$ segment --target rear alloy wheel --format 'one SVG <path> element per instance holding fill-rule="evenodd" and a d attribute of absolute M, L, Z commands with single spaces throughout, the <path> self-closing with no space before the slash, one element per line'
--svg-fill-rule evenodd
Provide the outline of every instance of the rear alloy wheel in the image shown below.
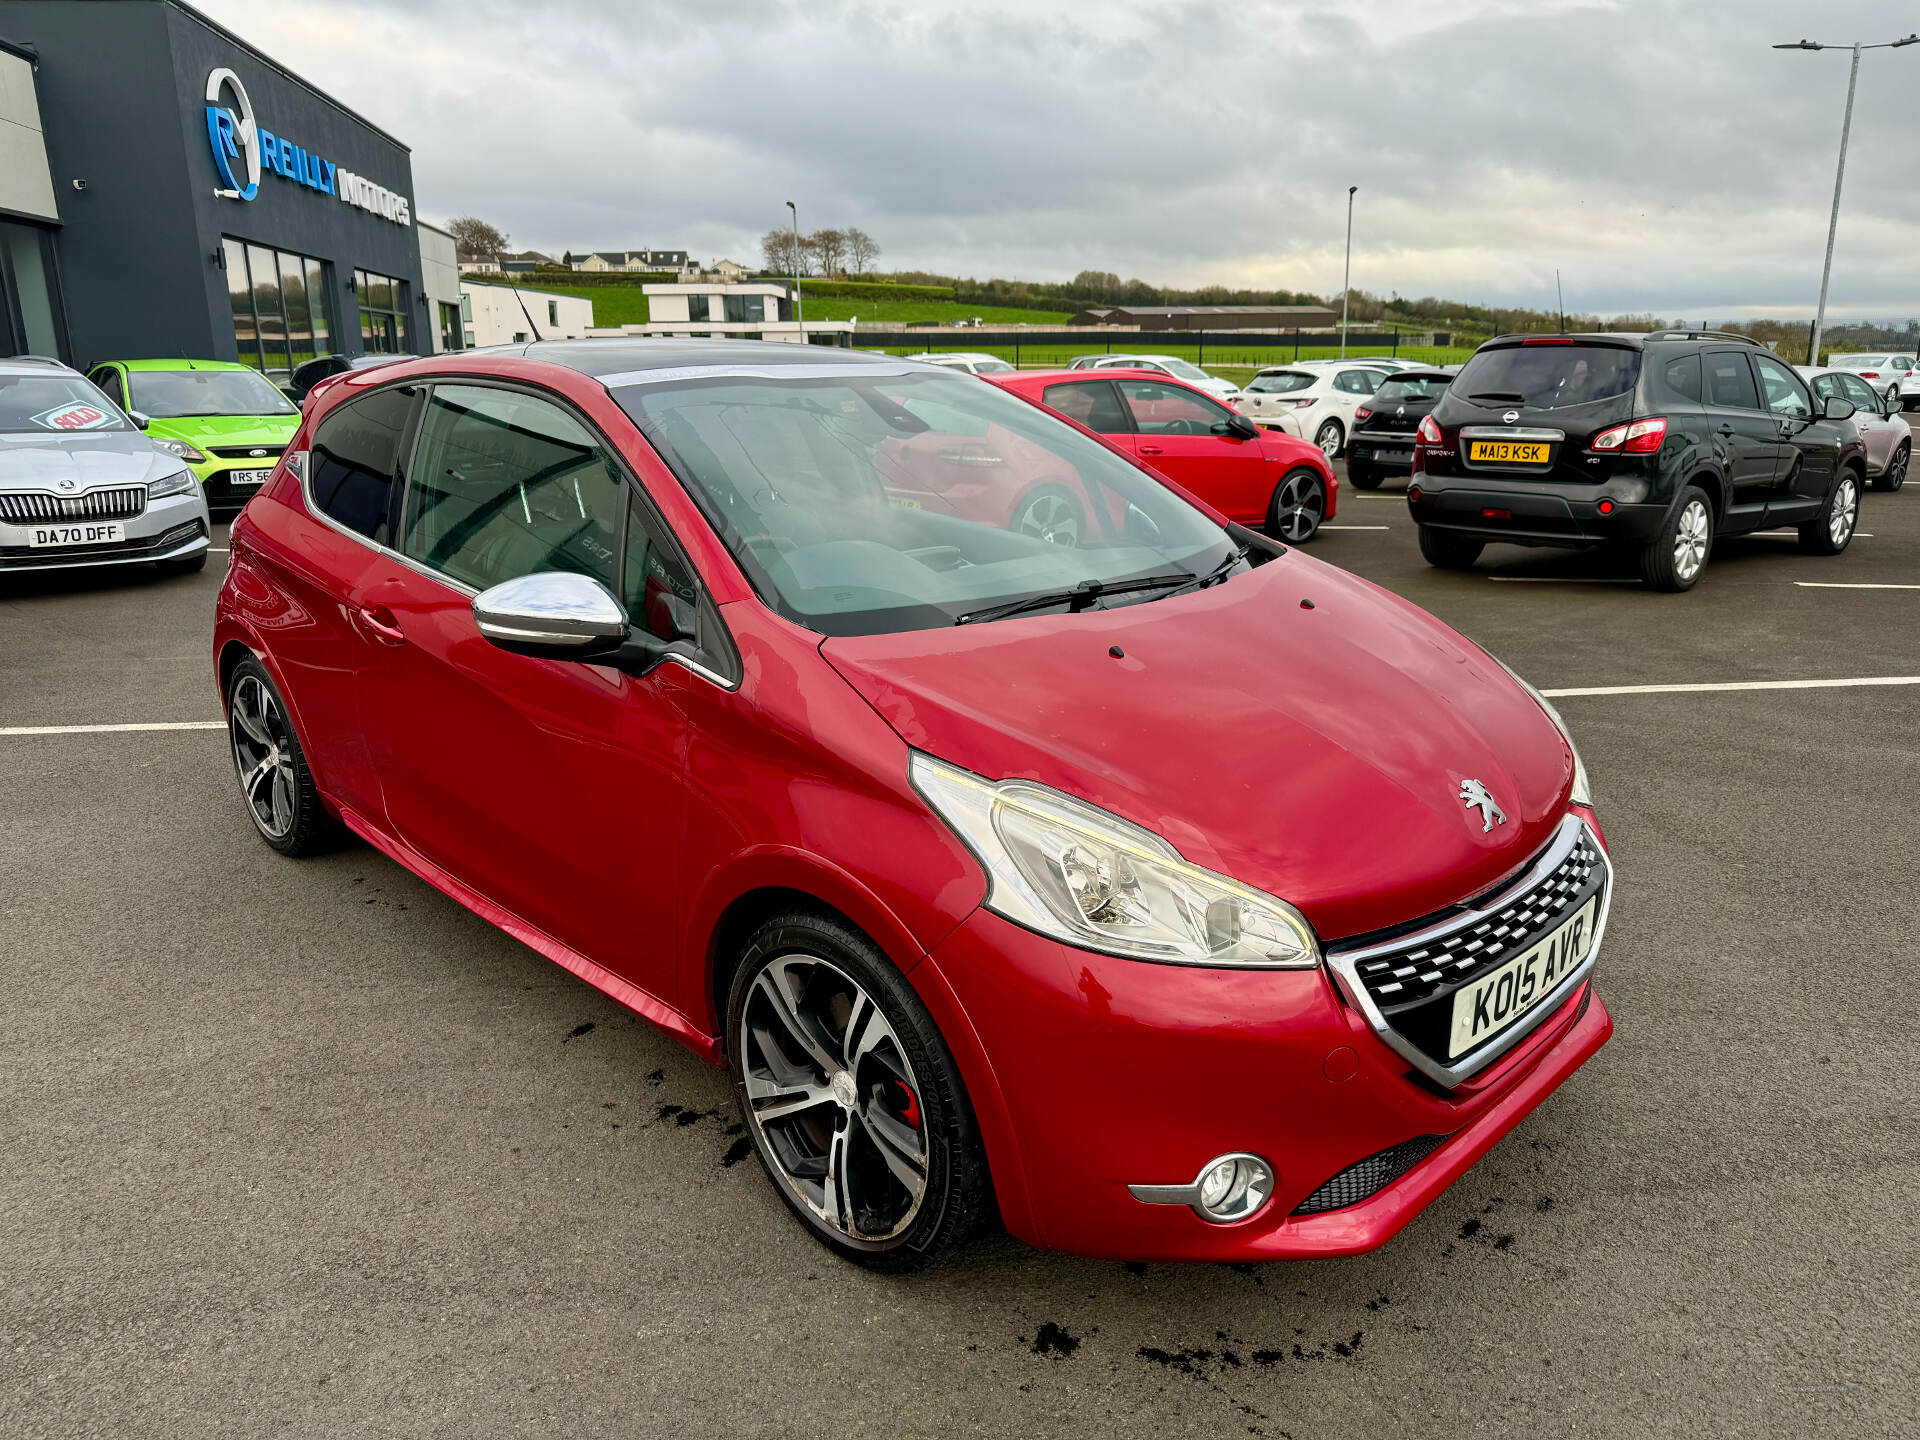
<path fill-rule="evenodd" d="M 297 858 L 331 848 L 341 837 L 336 823 L 324 810 L 282 700 L 259 660 L 248 655 L 235 669 L 227 691 L 230 747 L 247 813 L 264 840 L 280 853 Z"/>
<path fill-rule="evenodd" d="M 1344 444 L 1344 435 L 1342 427 L 1337 420 L 1329 419 L 1320 426 L 1315 436 L 1315 442 L 1330 462 L 1339 456 Z"/>
<path fill-rule="evenodd" d="M 736 1098 L 760 1159 L 782 1200 L 827 1248 L 870 1269 L 895 1272 L 919 1268 L 940 1248 L 963 1239 L 987 1208 L 989 1185 L 984 1154 L 956 1067 L 929 1015 L 895 968 L 863 936 L 834 920 L 802 912 L 774 918 L 758 930 L 733 978 L 728 1009 L 728 1063 Z"/>
<path fill-rule="evenodd" d="M 1364 462 L 1350 460 L 1347 469 L 1349 482 L 1357 489 L 1371 491 L 1377 489 L 1381 483 L 1382 473 L 1371 465 Z"/>
<path fill-rule="evenodd" d="M 1469 570 L 1484 548 L 1485 541 L 1469 536 L 1461 535 L 1427 526 L 1418 526 L 1418 542 L 1422 555 L 1430 564 L 1438 568 L 1453 570 Z"/>
<path fill-rule="evenodd" d="M 1328 490 L 1318 471 L 1302 466 L 1286 473 L 1276 488 L 1271 502 L 1268 523 L 1269 531 L 1276 536 L 1296 544 L 1309 542 L 1317 533 L 1325 514 Z"/>
<path fill-rule="evenodd" d="M 1083 533 L 1084 523 L 1080 507 L 1069 493 L 1057 487 L 1043 487 L 1020 501 L 1009 526 L 1011 530 L 1068 548 L 1078 547 Z"/>
<path fill-rule="evenodd" d="M 1904 484 L 1910 459 L 1910 442 L 1900 442 L 1889 462 L 1886 470 L 1875 483 L 1875 488 L 1889 492 L 1898 491 Z"/>
<path fill-rule="evenodd" d="M 1713 513 L 1711 503 L 1705 492 L 1690 485 L 1683 491 L 1679 502 L 1663 524 L 1658 535 L 1641 551 L 1640 566 L 1644 583 L 1652 588 L 1671 593 L 1685 592 L 1696 583 L 1710 555 L 1713 542 Z"/>
<path fill-rule="evenodd" d="M 1860 507 L 1860 486 L 1855 472 L 1849 469 L 1841 472 L 1840 479 L 1815 517 L 1799 527 L 1799 544 L 1804 552 L 1823 555 L 1838 555 L 1848 547 L 1856 529 Z"/>

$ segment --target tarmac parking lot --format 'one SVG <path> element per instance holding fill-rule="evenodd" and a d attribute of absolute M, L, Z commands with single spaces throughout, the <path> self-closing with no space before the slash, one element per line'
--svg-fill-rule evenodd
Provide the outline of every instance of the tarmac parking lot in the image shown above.
<path fill-rule="evenodd" d="M 1343 488 L 1338 518 L 1310 549 L 1429 608 L 1551 693 L 1581 743 L 1620 883 L 1596 980 L 1619 1026 L 1611 1044 L 1396 1239 L 1356 1260 L 1256 1267 L 1124 1265 L 1039 1253 L 992 1234 L 914 1278 L 889 1279 L 836 1263 L 789 1219 L 739 1135 L 723 1073 L 367 848 L 283 861 L 249 829 L 219 728 L 149 728 L 219 720 L 208 650 L 221 559 L 189 579 L 68 575 L 0 581 L 0 920 L 7 998 L 0 1017 L 0 1435 L 1083 1435 L 1448 1436 L 1504 1434 L 1874 1436 L 1909 1434 L 1920 1403 L 1918 1112 L 1920 895 L 1911 817 L 1920 766 L 1920 486 L 1865 496 L 1858 539 L 1836 560 L 1800 555 L 1790 536 L 1726 541 L 1690 595 L 1652 594 L 1612 558 L 1493 547 L 1472 573 L 1437 572 L 1421 561 L 1398 481 L 1371 495 Z"/>

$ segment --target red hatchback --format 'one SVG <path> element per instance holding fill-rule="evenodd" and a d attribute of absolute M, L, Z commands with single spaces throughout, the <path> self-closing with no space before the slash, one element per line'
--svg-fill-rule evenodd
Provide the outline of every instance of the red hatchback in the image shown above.
<path fill-rule="evenodd" d="M 1336 512 L 1338 481 L 1319 446 L 1260 426 L 1199 389 L 1157 372 L 1066 370 L 993 374 L 990 381 L 1037 401 L 1090 430 L 1239 523 L 1262 527 L 1292 543 L 1306 543 Z"/>
<path fill-rule="evenodd" d="M 969 376 L 904 362 L 759 342 L 561 342 L 397 364 L 343 378 L 320 392 L 281 464 L 234 525 L 213 653 L 246 814 L 270 846 L 305 855 L 347 831 L 729 1070 L 749 1135 L 778 1194 L 810 1232 L 841 1255 L 878 1268 L 908 1269 L 994 1211 L 1029 1243 L 1113 1257 L 1236 1260 L 1348 1254 L 1381 1245 L 1589 1057 L 1612 1030 L 1589 981 L 1612 899 L 1612 872 L 1575 749 L 1548 704 L 1492 658 L 1414 606 L 1224 518 L 1040 406 Z M 1039 472 L 1084 502 L 1085 529 L 1067 546 L 1016 525 L 1018 485 Z M 981 493 L 947 506 L 957 472 Z"/>

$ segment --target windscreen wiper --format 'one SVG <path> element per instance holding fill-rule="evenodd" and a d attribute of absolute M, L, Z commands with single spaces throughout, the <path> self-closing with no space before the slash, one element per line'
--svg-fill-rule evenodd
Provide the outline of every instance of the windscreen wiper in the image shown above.
<path fill-rule="evenodd" d="M 1222 562 L 1206 575 L 1194 578 L 1180 588 L 1202 589 L 1224 580 L 1236 566 L 1246 559 L 1251 551 L 1252 546 L 1242 546 L 1231 552 Z"/>
<path fill-rule="evenodd" d="M 1105 597 L 1166 588 L 1184 587 L 1201 579 L 1184 570 L 1170 575 L 1151 576 L 1125 582 L 1109 583 L 1094 579 L 1085 580 L 1065 590 L 1046 592 L 960 615 L 953 621 L 957 625 L 999 619 L 1065 604 L 1073 614 L 1086 609 Z"/>

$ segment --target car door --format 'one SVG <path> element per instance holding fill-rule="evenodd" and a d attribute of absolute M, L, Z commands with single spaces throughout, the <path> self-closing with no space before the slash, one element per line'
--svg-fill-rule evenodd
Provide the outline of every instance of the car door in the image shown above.
<path fill-rule="evenodd" d="M 1825 376 L 1837 383 L 1835 392 L 1857 407 L 1853 421 L 1866 446 L 1869 469 L 1875 473 L 1884 470 L 1899 442 L 1911 433 L 1904 420 L 1885 413 L 1888 402 L 1856 376 Z"/>
<path fill-rule="evenodd" d="M 1780 456 L 1766 514 L 1770 522 L 1803 519 L 1819 504 L 1832 483 L 1843 423 L 1816 418 L 1813 398 L 1801 377 L 1775 356 L 1756 353 L 1750 357 L 1766 404 L 1778 427 Z"/>
<path fill-rule="evenodd" d="M 357 597 L 379 649 L 363 687 L 366 718 L 389 831 L 419 854 L 510 914 L 671 1004 L 674 997 L 678 863 L 684 801 L 686 668 L 668 662 L 639 677 L 607 665 L 531 658 L 502 651 L 480 636 L 469 608 L 475 594 L 505 580 L 542 570 L 589 573 L 622 599 L 633 622 L 664 636 L 695 593 L 679 551 L 607 444 L 554 396 L 504 385 L 439 384 L 424 401 L 393 555 Z"/>
<path fill-rule="evenodd" d="M 1758 528 L 1765 520 L 1766 507 L 1781 465 L 1782 445 L 1779 420 L 1763 407 L 1747 349 L 1707 349 L 1702 358 L 1706 373 L 1706 401 L 1703 407 L 1714 450 L 1726 478 L 1727 490 L 1723 528 L 1734 531 Z"/>
<path fill-rule="evenodd" d="M 1263 523 L 1275 483 L 1258 439 L 1248 439 L 1230 429 L 1235 414 L 1223 404 L 1184 385 L 1159 381 L 1119 379 L 1115 380 L 1134 426 L 1133 449 L 1142 462 L 1191 491 L 1234 520 L 1249 523 Z"/>

